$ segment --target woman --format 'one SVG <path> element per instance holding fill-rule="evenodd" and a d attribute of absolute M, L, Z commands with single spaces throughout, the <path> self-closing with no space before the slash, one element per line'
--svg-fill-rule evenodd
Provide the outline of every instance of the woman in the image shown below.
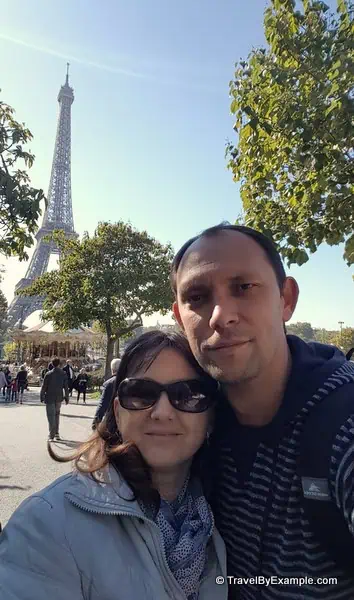
<path fill-rule="evenodd" d="M 75 382 L 75 385 L 78 393 L 77 396 L 77 404 L 79 401 L 81 393 L 83 394 L 83 403 L 86 404 L 86 395 L 88 380 L 88 376 L 85 369 L 83 368 L 82 368 Z"/>
<path fill-rule="evenodd" d="M 114 600 L 227 600 L 225 551 L 223 542 L 215 529 L 212 515 L 203 491 L 207 489 L 204 474 L 210 467 L 207 439 L 212 428 L 213 408 L 217 392 L 215 382 L 204 374 L 192 356 L 185 338 L 181 334 L 150 331 L 133 341 L 122 357 L 117 376 L 117 393 L 105 417 L 89 440 L 73 454 L 78 471 L 60 478 L 46 489 L 25 501 L 14 514 L 0 537 L 0 600 Z M 70 458 L 58 458 L 49 446 L 51 455 L 62 462 Z"/>
<path fill-rule="evenodd" d="M 18 393 L 18 397 L 17 404 L 19 401 L 21 405 L 23 402 L 23 397 L 24 391 L 27 387 L 28 383 L 27 376 L 28 378 L 28 373 L 26 369 L 25 365 L 21 365 L 20 370 L 17 375 L 16 379 L 17 381 Z"/>

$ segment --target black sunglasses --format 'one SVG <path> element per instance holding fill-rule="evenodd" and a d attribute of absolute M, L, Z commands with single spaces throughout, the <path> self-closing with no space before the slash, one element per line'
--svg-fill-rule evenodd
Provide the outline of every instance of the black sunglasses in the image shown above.
<path fill-rule="evenodd" d="M 118 395 L 119 401 L 122 407 L 128 410 L 142 410 L 150 408 L 156 404 L 163 392 L 167 393 L 170 402 L 173 407 L 180 411 L 192 413 L 200 413 L 209 409 L 216 402 L 216 392 L 218 388 L 218 383 L 213 381 L 207 382 L 198 379 L 178 381 L 170 384 L 162 385 L 155 381 L 149 379 L 127 378 L 122 381 L 118 388 Z"/>

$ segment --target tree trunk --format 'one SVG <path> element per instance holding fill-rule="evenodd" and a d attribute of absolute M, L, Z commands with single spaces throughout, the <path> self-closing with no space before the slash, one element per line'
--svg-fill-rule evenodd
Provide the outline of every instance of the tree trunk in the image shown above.
<path fill-rule="evenodd" d="M 115 358 L 119 358 L 120 346 L 120 338 L 117 336 L 115 343 L 114 350 L 114 356 Z"/>
<path fill-rule="evenodd" d="M 112 375 L 111 370 L 111 362 L 113 358 L 115 340 L 110 337 L 112 336 L 107 336 L 106 358 L 105 371 L 105 380 L 109 379 Z"/>

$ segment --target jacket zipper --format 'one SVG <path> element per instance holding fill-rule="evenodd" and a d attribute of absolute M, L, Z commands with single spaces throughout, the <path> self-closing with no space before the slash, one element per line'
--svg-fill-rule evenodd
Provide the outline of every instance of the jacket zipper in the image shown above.
<path fill-rule="evenodd" d="M 89 509 L 76 502 L 70 497 L 69 499 L 72 504 L 78 508 L 87 512 L 101 515 L 114 516 L 126 516 L 139 519 L 152 525 L 154 529 L 158 531 L 158 549 L 157 553 L 159 560 L 171 581 L 183 598 L 187 600 L 187 597 L 178 583 L 169 567 L 164 546 L 160 537 L 160 531 L 155 522 L 142 515 L 135 515 L 130 512 L 124 511 L 115 511 L 111 512 L 101 511 L 97 509 Z M 156 537 L 154 534 L 153 537 L 154 545 L 156 551 Z M 172 592 L 171 598 L 176 598 L 173 594 L 173 590 L 169 589 L 169 593 Z M 162 564 L 160 558 L 160 554 L 162 554 Z M 201 584 L 204 581 L 206 577 L 199 583 Z"/>

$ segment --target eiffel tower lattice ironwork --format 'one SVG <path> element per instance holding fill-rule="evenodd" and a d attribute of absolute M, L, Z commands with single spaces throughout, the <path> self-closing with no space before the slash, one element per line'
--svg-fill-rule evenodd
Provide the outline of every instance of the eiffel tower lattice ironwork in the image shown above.
<path fill-rule="evenodd" d="M 78 237 L 74 230 L 71 188 L 71 106 L 74 100 L 73 90 L 69 83 L 69 64 L 68 64 L 65 84 L 60 89 L 58 99 L 60 107 L 52 167 L 48 195 L 48 200 L 41 227 L 36 234 L 37 244 L 24 278 L 19 281 L 15 288 L 15 292 L 22 290 L 32 283 L 35 279 L 47 271 L 50 255 L 59 251 L 53 242 L 44 238 L 55 230 L 62 230 L 67 237 Z M 21 324 L 33 312 L 42 308 L 44 299 L 40 297 L 20 296 L 15 296 L 8 310 L 8 320 L 10 325 Z"/>

